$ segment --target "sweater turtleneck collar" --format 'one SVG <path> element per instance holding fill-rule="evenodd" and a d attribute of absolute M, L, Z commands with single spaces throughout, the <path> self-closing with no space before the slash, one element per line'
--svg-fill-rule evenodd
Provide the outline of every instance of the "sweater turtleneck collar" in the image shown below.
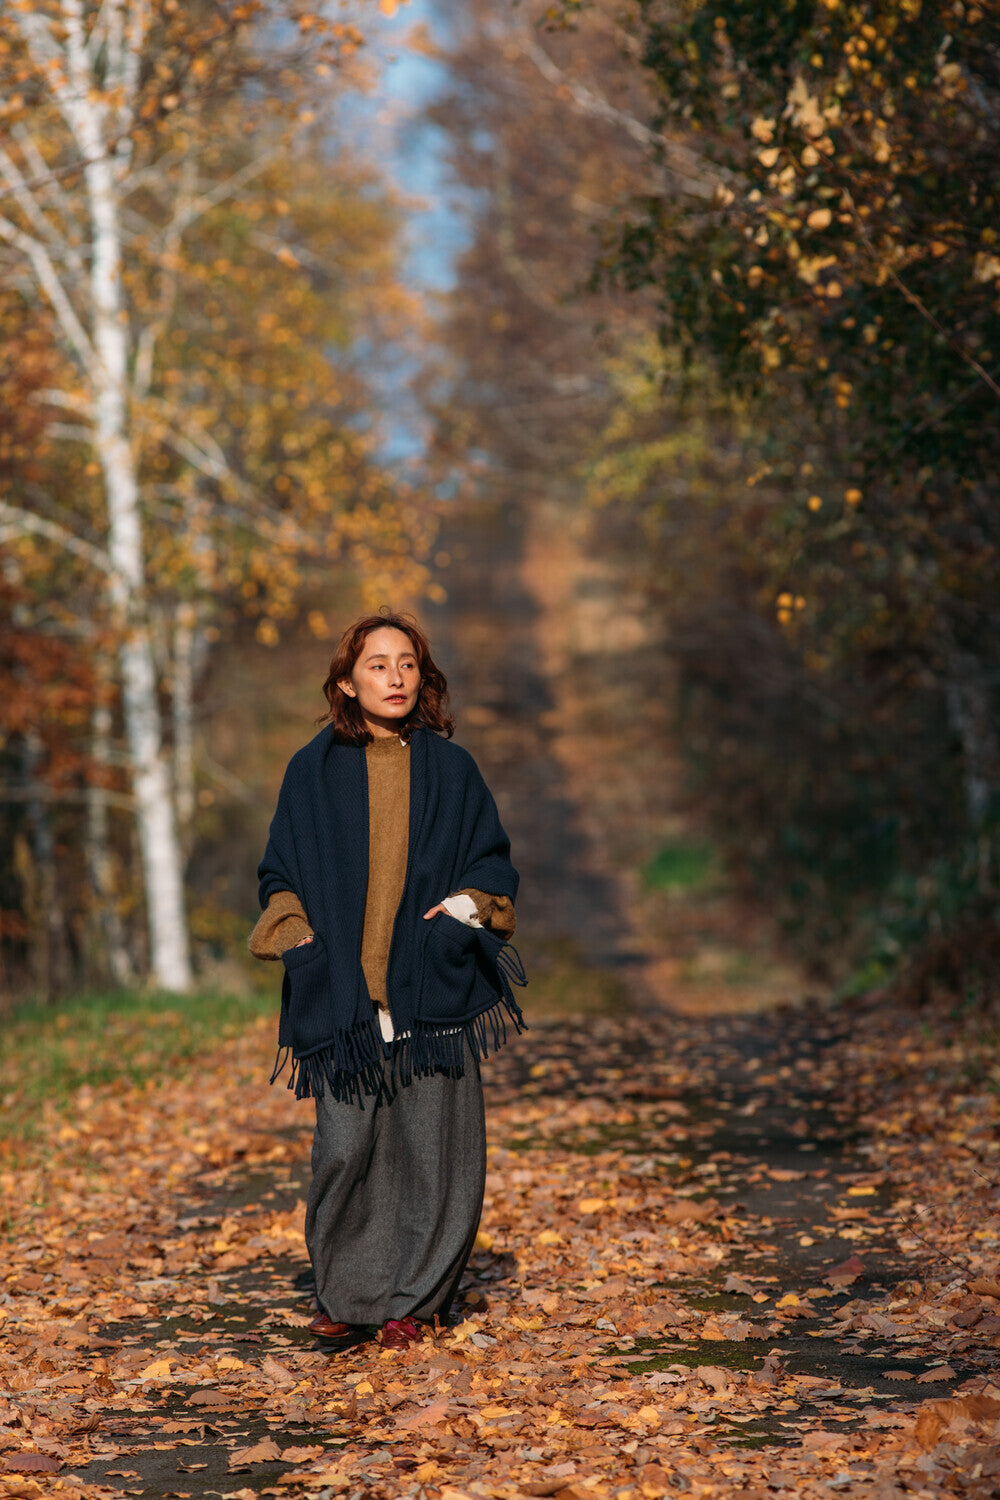
<path fill-rule="evenodd" d="M 386 755 L 395 753 L 402 749 L 408 749 L 408 742 L 404 742 L 400 737 L 395 734 L 391 736 L 382 736 L 373 738 L 365 747 L 366 755 Z"/>

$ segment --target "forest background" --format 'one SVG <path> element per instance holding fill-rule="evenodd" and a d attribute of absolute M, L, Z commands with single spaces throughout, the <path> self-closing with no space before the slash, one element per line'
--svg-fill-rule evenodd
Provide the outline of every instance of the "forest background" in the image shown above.
<path fill-rule="evenodd" d="M 465 729 L 504 758 L 503 795 L 518 804 L 517 740 L 498 731 L 534 713 L 601 873 L 626 893 L 637 945 L 666 983 L 757 978 L 780 999 L 801 981 L 847 993 L 896 982 L 918 997 L 979 1004 L 995 989 L 1000 940 L 1000 522 L 998 518 L 1000 37 L 994 8 L 939 0 L 761 6 L 736 0 L 537 6 L 482 0 L 420 14 L 207 0 L 22 0 L 0 16 L 0 581 L 5 619 L 0 659 L 0 953 L 4 995 L 56 1000 L 85 989 L 246 985 L 239 958 L 254 911 L 253 872 L 283 761 L 311 732 L 332 635 L 362 606 L 406 602 L 449 642 Z M 436 63 L 442 81 L 425 109 L 462 234 L 440 286 L 420 282 L 407 244 L 417 205 L 369 130 L 387 44 Z M 531 625 L 517 634 L 501 611 L 484 640 L 462 595 L 495 562 L 494 587 Z M 490 666 L 546 684 L 540 706 L 491 696 Z M 542 957 L 551 977 L 579 960 L 568 938 Z"/>

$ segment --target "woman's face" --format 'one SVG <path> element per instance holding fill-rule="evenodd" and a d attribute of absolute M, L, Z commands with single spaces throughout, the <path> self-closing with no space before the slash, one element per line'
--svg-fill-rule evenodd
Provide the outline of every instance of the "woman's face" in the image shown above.
<path fill-rule="evenodd" d="M 394 628 L 386 627 L 372 631 L 366 638 L 350 675 L 339 680 L 338 685 L 345 694 L 356 699 L 368 726 L 376 736 L 397 735 L 400 726 L 415 708 L 422 680 L 415 651 L 408 635 Z"/>

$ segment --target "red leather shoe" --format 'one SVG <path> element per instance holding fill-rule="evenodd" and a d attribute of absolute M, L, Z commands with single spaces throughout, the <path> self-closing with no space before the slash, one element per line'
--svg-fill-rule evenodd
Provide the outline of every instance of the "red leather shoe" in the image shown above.
<path fill-rule="evenodd" d="M 325 1312 L 320 1312 L 308 1326 L 308 1330 L 311 1334 L 321 1337 L 338 1339 L 347 1337 L 354 1331 L 351 1325 L 341 1322 L 333 1322 Z"/>
<path fill-rule="evenodd" d="M 422 1338 L 422 1331 L 413 1318 L 407 1317 L 400 1320 L 389 1320 L 384 1324 L 381 1334 L 382 1347 L 398 1349 L 405 1348 Z"/>

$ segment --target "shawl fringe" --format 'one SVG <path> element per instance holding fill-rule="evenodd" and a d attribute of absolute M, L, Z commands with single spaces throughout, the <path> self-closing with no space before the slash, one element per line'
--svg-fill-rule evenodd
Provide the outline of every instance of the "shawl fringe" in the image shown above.
<path fill-rule="evenodd" d="M 279 1047 L 269 1083 L 274 1084 L 291 1060 L 291 1068 L 286 1087 L 295 1093 L 296 1098 L 323 1097 L 328 1087 L 334 1100 L 364 1106 L 364 1099 L 393 1098 L 398 1086 L 406 1086 L 414 1079 L 442 1069 L 456 1077 L 463 1074 L 467 1042 L 477 1057 L 484 1060 L 507 1042 L 509 1025 L 517 1035 L 529 1028 L 515 998 L 512 986 L 525 987 L 528 981 L 519 955 L 511 944 L 504 944 L 495 961 L 500 992 L 495 1003 L 463 1023 L 450 1026 L 432 1025 L 418 1021 L 413 1029 L 396 1036 L 390 1044 L 385 1042 L 373 1011 L 371 1020 L 336 1032 L 329 1042 L 305 1055 L 296 1055 L 290 1046 Z M 383 1065 L 387 1058 L 391 1063 L 388 1080 Z"/>

